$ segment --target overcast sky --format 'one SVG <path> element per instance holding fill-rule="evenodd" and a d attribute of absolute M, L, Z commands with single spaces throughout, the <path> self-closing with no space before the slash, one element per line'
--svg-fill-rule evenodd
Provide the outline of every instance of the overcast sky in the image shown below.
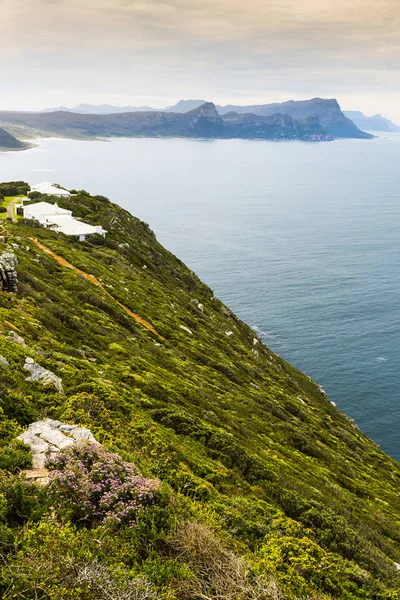
<path fill-rule="evenodd" d="M 182 98 L 202 98 L 219 103 L 259 103 L 316 97 L 337 97 L 343 109 L 359 109 L 368 114 L 381 113 L 400 123 L 400 0 L 0 0 L 1 28 L 0 70 L 1 76 L 0 109 L 37 109 L 61 105 L 71 106 L 82 102 L 162 106 L 173 103 Z"/>

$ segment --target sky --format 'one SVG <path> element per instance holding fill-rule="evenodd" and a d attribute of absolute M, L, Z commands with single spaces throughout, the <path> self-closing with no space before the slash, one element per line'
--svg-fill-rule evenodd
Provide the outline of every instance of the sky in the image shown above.
<path fill-rule="evenodd" d="M 73 0 L 0 0 L 1 28 L 0 72 L 0 109 L 35 110 L 62 105 L 73 106 L 82 102 L 98 104 L 167 106 L 183 98 L 202 98 L 220 104 L 238 104 L 261 103 L 316 97 L 337 98 L 343 109 L 360 110 L 369 115 L 380 113 L 400 123 L 400 0 Z"/>

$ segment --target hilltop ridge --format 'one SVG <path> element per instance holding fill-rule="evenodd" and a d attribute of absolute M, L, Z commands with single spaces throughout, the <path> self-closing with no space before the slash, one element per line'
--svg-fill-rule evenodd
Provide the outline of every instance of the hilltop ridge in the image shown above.
<path fill-rule="evenodd" d="M 278 103 L 254 105 L 215 105 L 220 116 L 233 112 L 240 114 L 254 114 L 260 116 L 271 116 L 277 114 L 287 114 L 297 121 L 311 118 L 317 119 L 324 130 L 333 137 L 358 138 L 369 139 L 374 137 L 364 131 L 361 122 L 354 123 L 350 114 L 345 114 L 336 99 L 313 98 L 308 100 L 296 101 L 290 101 Z M 149 107 L 135 107 L 131 106 L 119 107 L 108 105 L 94 106 L 96 105 L 83 104 L 71 109 L 63 107 L 56 109 L 47 109 L 43 112 L 65 111 L 86 114 L 109 115 L 115 113 L 140 112 L 161 112 L 183 114 L 198 108 L 207 101 L 200 99 L 181 100 L 174 105 L 161 109 Z"/>
<path fill-rule="evenodd" d="M 105 238 L 95 235 L 85 243 L 39 226 L 36 221 L 5 222 L 1 227 L 0 257 L 5 253 L 15 255 L 18 292 L 0 292 L 0 526 L 3 561 L 0 592 L 5 599 L 32 598 L 43 589 L 51 600 L 109 599 L 99 581 L 112 587 L 111 598 L 132 598 L 170 600 L 209 599 L 324 600 L 394 600 L 400 597 L 400 493 L 400 467 L 330 402 L 322 388 L 271 351 L 190 269 L 159 244 L 150 227 L 107 199 L 82 190 L 70 199 L 47 197 L 91 225 L 101 225 L 108 232 Z M 86 495 L 80 487 L 68 505 L 55 488 L 26 483 L 19 471 L 30 467 L 30 452 L 17 438 L 33 422 L 48 418 L 89 429 L 104 449 L 97 460 L 126 461 L 145 477 L 158 482 L 154 502 L 138 513 L 134 523 L 117 526 L 78 518 Z M 27 378 L 26 366 L 38 365 L 55 376 L 63 394 L 48 381 Z M 202 109 L 214 119 L 212 105 Z M 131 317 L 126 308 L 142 320 Z"/>

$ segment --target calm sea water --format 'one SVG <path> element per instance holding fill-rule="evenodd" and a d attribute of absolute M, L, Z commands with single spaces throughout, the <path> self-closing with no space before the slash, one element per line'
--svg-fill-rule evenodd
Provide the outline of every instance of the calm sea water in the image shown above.
<path fill-rule="evenodd" d="M 346 140 L 324 143 L 240 141 L 198 141 L 166 139 L 125 139 L 106 142 L 86 142 L 66 140 L 43 140 L 36 149 L 20 153 L 0 154 L 0 180 L 23 179 L 33 184 L 45 180 L 104 194 L 150 224 L 161 242 L 188 264 L 244 321 L 257 328 L 270 347 L 319 382 L 339 407 L 356 420 L 360 427 L 394 457 L 400 458 L 400 135 L 386 134 L 372 141 Z"/>

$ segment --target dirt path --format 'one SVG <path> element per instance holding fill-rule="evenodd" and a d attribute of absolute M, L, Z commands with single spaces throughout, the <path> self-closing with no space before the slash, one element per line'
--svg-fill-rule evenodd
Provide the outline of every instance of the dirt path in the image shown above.
<path fill-rule="evenodd" d="M 153 326 L 137 314 L 133 312 L 127 307 L 120 302 L 111 295 L 99 281 L 96 277 L 85 272 L 74 266 L 63 258 L 55 253 L 50 248 L 40 243 L 36 238 L 30 237 L 31 241 L 44 252 L 50 255 L 61 265 L 74 271 L 96 286 L 102 289 L 103 292 L 115 302 L 130 316 L 137 322 L 139 323 L 163 341 L 166 339 L 154 329 Z"/>
<path fill-rule="evenodd" d="M 7 218 L 11 220 L 12 222 L 16 222 L 17 221 L 14 208 L 16 203 L 21 201 L 22 200 L 18 197 L 17 197 L 13 199 L 7 207 Z"/>

